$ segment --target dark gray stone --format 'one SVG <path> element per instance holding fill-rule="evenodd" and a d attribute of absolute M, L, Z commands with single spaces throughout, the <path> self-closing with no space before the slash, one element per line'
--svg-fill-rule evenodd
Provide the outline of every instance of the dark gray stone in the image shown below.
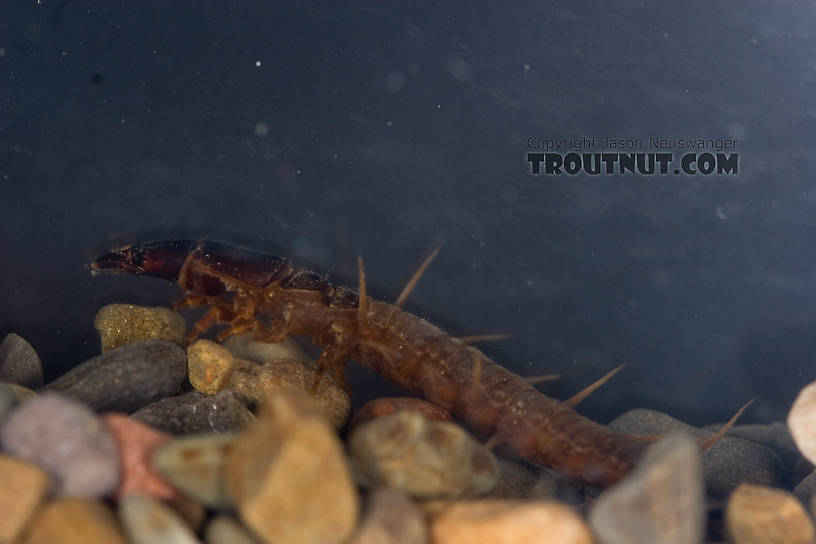
<path fill-rule="evenodd" d="M 177 393 L 186 377 L 187 368 L 185 351 L 173 343 L 156 339 L 127 345 L 105 353 L 80 364 L 58 379 L 45 386 L 42 390 L 59 392 L 82 401 L 98 411 L 110 411 L 133 412 L 155 401 Z"/>
<path fill-rule="evenodd" d="M 725 436 L 703 453 L 704 474 L 708 495 L 718 498 L 725 498 L 741 483 L 748 483 L 773 487 L 779 482 L 782 471 L 782 463 L 779 455 L 771 448 L 740 438 Z M 618 433 L 639 435 L 646 434 L 666 434 L 674 432 L 685 432 L 696 438 L 708 438 L 712 433 L 693 427 L 660 412 L 646 409 L 635 409 L 624 413 L 610 423 L 609 428 Z"/>
<path fill-rule="evenodd" d="M 192 391 L 183 395 L 163 399 L 146 406 L 132 415 L 133 418 L 160 430 L 176 435 L 199 433 L 228 432 L 239 431 L 254 421 L 255 417 L 248 409 L 241 395 L 232 391 L 223 391 L 214 396 L 206 395 L 196 391 Z"/>
<path fill-rule="evenodd" d="M 42 365 L 39 357 L 34 349 L 25 339 L 14 333 L 9 333 L 0 345 L 0 381 L 18 384 L 31 388 L 41 387 L 43 383 Z"/>

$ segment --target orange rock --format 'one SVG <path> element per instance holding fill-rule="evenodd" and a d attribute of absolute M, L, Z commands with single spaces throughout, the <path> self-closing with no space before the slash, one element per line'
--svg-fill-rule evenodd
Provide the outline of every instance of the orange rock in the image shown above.
<path fill-rule="evenodd" d="M 112 511 L 102 501 L 86 499 L 71 498 L 52 501 L 37 512 L 22 544 L 126 544 L 126 540 Z"/>
<path fill-rule="evenodd" d="M 109 413 L 103 416 L 103 421 L 117 442 L 120 454 L 122 469 L 122 478 L 117 494 L 118 498 L 133 493 L 147 494 L 160 499 L 170 499 L 175 498 L 180 494 L 166 482 L 158 472 L 153 469 L 151 460 L 156 449 L 160 446 L 172 439 L 172 435 L 156 430 L 123 414 L 117 413 Z"/>
<path fill-rule="evenodd" d="M 0 543 L 15 542 L 21 531 L 33 514 L 48 490 L 49 483 L 49 476 L 40 468 L 35 465 L 4 455 L 0 454 L 0 512 Z"/>
<path fill-rule="evenodd" d="M 530 502 L 514 501 L 487 500 L 455 502 L 440 512 L 431 523 L 431 541 L 435 544 L 471 544 L 485 542 L 493 544 L 528 544 L 549 543 L 572 544 L 592 544 L 594 540 L 589 529 L 576 512 L 567 506 L 553 501 L 538 501 Z"/>

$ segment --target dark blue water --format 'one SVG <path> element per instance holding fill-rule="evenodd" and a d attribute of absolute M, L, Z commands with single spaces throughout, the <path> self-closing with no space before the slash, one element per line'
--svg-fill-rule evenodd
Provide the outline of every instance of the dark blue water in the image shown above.
<path fill-rule="evenodd" d="M 15 331 L 34 343 L 51 378 L 99 350 L 91 320 L 100 305 L 115 301 L 165 305 L 176 291 L 157 279 L 89 276 L 83 265 L 112 246 L 135 240 L 175 237 L 209 237 L 252 245 L 327 271 L 339 282 L 355 284 L 354 260 L 364 255 L 373 296 L 393 300 L 416 265 L 441 240 L 446 244 L 406 307 L 459 335 L 511 331 L 517 338 L 485 346 L 486 353 L 521 374 L 563 373 L 563 380 L 544 389 L 555 396 L 567 397 L 624 360 L 632 365 L 583 404 L 580 410 L 603 421 L 632 406 L 653 407 L 695 423 L 724 420 L 749 398 L 757 398 L 745 421 L 783 418 L 798 388 L 816 378 L 815 186 L 813 148 L 816 136 L 816 8 L 808 1 L 788 4 L 704 2 L 673 4 L 617 3 L 527 2 L 423 3 L 407 9 L 394 2 L 208 2 L 159 3 L 32 1 L 5 2 L 0 32 L 0 334 Z M 528 137 L 604 137 L 738 139 L 739 174 L 718 176 L 532 176 L 526 158 Z M 372 377 L 355 372 L 359 395 L 374 394 Z"/>

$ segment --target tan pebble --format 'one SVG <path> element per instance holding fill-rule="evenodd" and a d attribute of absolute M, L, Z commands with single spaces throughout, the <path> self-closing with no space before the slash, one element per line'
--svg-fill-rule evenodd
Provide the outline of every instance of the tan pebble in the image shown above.
<path fill-rule="evenodd" d="M 381 488 L 372 492 L 368 499 L 365 513 L 357 531 L 347 544 L 424 544 L 428 542 L 428 531 L 422 510 L 406 495 L 400 491 L 392 488 Z"/>
<path fill-rule="evenodd" d="M 257 421 L 241 434 L 230 449 L 227 464 L 227 487 L 245 524 L 264 541 L 294 544 L 319 542 L 326 544 L 340 543 L 349 537 L 356 523 L 359 509 L 359 498 L 344 456 L 342 444 L 320 409 L 306 393 L 287 390 L 271 396 L 264 404 Z"/>
<path fill-rule="evenodd" d="M 229 448 L 237 435 L 232 433 L 218 433 L 187 436 L 175 439 L 158 450 L 154 458 L 154 465 L 172 484 L 189 496 L 213 508 L 223 509 L 232 507 L 232 502 L 226 491 L 223 473 Z"/>
<path fill-rule="evenodd" d="M 270 342 L 262 342 L 254 339 L 253 333 L 230 336 L 222 345 L 231 352 L 235 358 L 246 359 L 261 364 L 271 360 L 284 359 L 290 359 L 298 361 L 310 367 L 315 368 L 314 360 L 306 354 L 301 346 L 293 338 L 287 338 L 283 341 L 278 343 Z"/>
<path fill-rule="evenodd" d="M 728 501 L 725 518 L 727 532 L 735 544 L 758 544 L 762 543 L 797 544 L 810 544 L 815 538 L 813 524 L 801 503 L 791 494 L 786 491 L 748 484 L 740 484 L 732 494 Z"/>
<path fill-rule="evenodd" d="M 816 463 L 816 381 L 801 390 L 793 404 L 787 419 L 787 423 L 793 439 L 802 455 L 812 463 Z"/>
<path fill-rule="evenodd" d="M 111 304 L 100 309 L 96 315 L 94 324 L 100 336 L 103 352 L 117 348 L 127 344 L 153 339 L 164 340 L 183 345 L 186 328 L 186 323 L 181 315 L 166 308 L 160 307 L 145 307 L 127 304 Z"/>
<path fill-rule="evenodd" d="M 200 542 L 195 536 L 191 530 L 173 510 L 159 501 L 146 495 L 132 494 L 122 498 L 119 502 L 119 518 L 131 544 L 196 544 Z"/>
<path fill-rule="evenodd" d="M 259 541 L 245 528 L 236 520 L 232 516 L 220 515 L 212 519 L 207 526 L 205 533 L 205 540 L 206 544 L 259 544 Z"/>
<path fill-rule="evenodd" d="M 205 394 L 214 395 L 224 388 L 232 374 L 234 366 L 234 357 L 226 348 L 209 340 L 199 340 L 187 347 L 188 363 L 188 373 L 189 381 L 195 389 Z"/>
<path fill-rule="evenodd" d="M 390 486 L 401 490 L 414 497 L 426 498 L 471 496 L 485 493 L 494 487 L 498 479 L 498 470 L 495 458 L 486 447 L 468 435 L 466 431 L 453 423 L 429 421 L 417 412 L 401 410 L 358 426 L 349 441 L 349 448 L 355 475 L 358 482 L 367 487 Z"/>
<path fill-rule="evenodd" d="M 103 416 L 103 421 L 110 431 L 117 443 L 122 468 L 120 483 L 117 493 L 118 497 L 131 493 L 143 493 L 164 499 L 174 497 L 177 493 L 152 467 L 152 457 L 154 452 L 158 447 L 172 439 L 172 435 L 156 430 L 123 414 L 115 413 L 109 413 Z"/>
<path fill-rule="evenodd" d="M 269 395 L 284 389 L 295 389 L 306 392 L 310 392 L 316 374 L 314 370 L 295 360 L 289 359 L 270 360 L 261 365 L 239 360 L 228 384 L 228 388 L 243 394 L 254 402 L 259 404 Z M 348 416 L 351 403 L 348 394 L 328 376 L 323 376 L 313 397 L 333 426 L 338 429 L 342 428 Z"/>
<path fill-rule="evenodd" d="M 22 544 L 126 544 L 126 540 L 113 513 L 102 501 L 73 498 L 52 501 L 38 511 L 24 539 Z"/>
<path fill-rule="evenodd" d="M 47 492 L 49 485 L 49 478 L 45 471 L 34 465 L 5 455 L 0 454 L 0 543 L 9 543 L 15 541 Z"/>
<path fill-rule="evenodd" d="M 451 414 L 445 409 L 437 405 L 423 399 L 408 397 L 382 397 L 370 401 L 363 405 L 354 415 L 349 425 L 349 433 L 358 425 L 377 418 L 389 415 L 400 409 L 419 412 L 429 420 L 438 421 L 450 421 L 453 419 Z"/>
<path fill-rule="evenodd" d="M 569 507 L 560 503 L 547 501 L 533 502 L 487 500 L 483 501 L 466 501 L 453 503 L 431 521 L 431 541 L 435 544 L 472 544 L 479 543 L 504 544 L 535 544 L 548 543 L 571 544 L 592 544 L 594 541 L 590 531 L 578 514 Z"/>

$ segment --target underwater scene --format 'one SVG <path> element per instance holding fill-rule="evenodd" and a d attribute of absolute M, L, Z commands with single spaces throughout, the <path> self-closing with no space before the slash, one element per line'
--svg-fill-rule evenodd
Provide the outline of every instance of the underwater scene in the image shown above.
<path fill-rule="evenodd" d="M 0 3 L 0 189 L 0 543 L 527 544 L 816 543 L 816 168 L 816 5 L 810 2 L 495 2 L 297 1 L 161 2 L 18 0 Z"/>

